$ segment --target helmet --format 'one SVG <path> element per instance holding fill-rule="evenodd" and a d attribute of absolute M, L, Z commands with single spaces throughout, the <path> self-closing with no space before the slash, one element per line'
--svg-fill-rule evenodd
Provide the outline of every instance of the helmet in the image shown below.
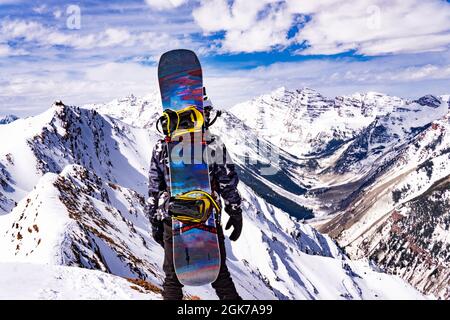
<path fill-rule="evenodd" d="M 203 110 L 206 123 L 209 123 L 211 112 L 213 108 L 212 102 L 211 101 L 208 97 L 206 93 L 206 89 L 207 88 L 203 87 Z"/>
<path fill-rule="evenodd" d="M 206 127 L 208 127 L 214 123 L 221 114 L 221 110 L 217 110 L 214 119 L 211 120 L 211 114 L 213 110 L 214 109 L 211 101 L 206 94 L 206 89 L 207 88 L 203 87 L 203 111 L 205 119 Z"/>
<path fill-rule="evenodd" d="M 213 110 L 213 107 L 210 99 L 205 99 L 203 103 L 203 111 L 206 123 L 209 123 L 212 110 Z"/>

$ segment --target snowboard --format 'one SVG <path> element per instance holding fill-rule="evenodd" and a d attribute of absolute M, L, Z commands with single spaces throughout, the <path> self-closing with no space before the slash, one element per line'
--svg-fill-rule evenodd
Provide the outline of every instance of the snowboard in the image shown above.
<path fill-rule="evenodd" d="M 204 285 L 215 281 L 219 273 L 221 260 L 217 235 L 217 229 L 215 215 L 219 213 L 215 209 L 205 222 L 182 222 L 176 219 L 172 219 L 173 246 L 173 255 L 175 271 L 179 280 L 183 285 L 194 286 Z M 203 81 L 201 65 L 195 53 L 189 50 L 180 49 L 164 53 L 159 60 L 158 75 L 163 111 L 179 111 L 192 106 L 203 115 Z M 204 126 L 187 132 L 179 129 L 180 134 L 175 130 L 174 134 L 166 137 L 169 160 L 170 192 L 172 198 L 193 190 L 200 190 L 210 194 L 211 190 L 206 148 L 208 148 L 204 139 Z"/>

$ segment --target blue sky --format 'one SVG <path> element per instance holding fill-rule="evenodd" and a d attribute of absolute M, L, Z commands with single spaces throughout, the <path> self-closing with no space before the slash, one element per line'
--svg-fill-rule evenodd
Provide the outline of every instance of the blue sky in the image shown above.
<path fill-rule="evenodd" d="M 144 95 L 156 89 L 156 67 L 159 56 L 167 50 L 178 48 L 190 48 L 197 52 L 203 64 L 206 85 L 214 104 L 224 108 L 283 86 L 293 89 L 308 86 L 330 97 L 357 92 L 376 91 L 412 98 L 429 93 L 438 95 L 450 92 L 450 2 L 442 0 L 408 0 L 398 1 L 376 0 L 317 0 L 313 1 L 293 0 L 169 0 L 52 1 L 0 0 L 0 114 L 12 113 L 21 116 L 32 115 L 47 109 L 54 100 L 60 99 L 69 104 L 79 104 L 102 102 L 130 94 Z"/>

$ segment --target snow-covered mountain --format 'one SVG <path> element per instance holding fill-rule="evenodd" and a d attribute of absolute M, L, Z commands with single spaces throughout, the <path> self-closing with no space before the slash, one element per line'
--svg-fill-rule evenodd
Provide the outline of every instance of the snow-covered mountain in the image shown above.
<path fill-rule="evenodd" d="M 0 214 L 10 212 L 17 202 L 28 194 L 38 182 L 41 176 L 48 172 L 60 173 L 68 164 L 79 164 L 110 181 L 144 194 L 146 190 L 145 178 L 147 174 L 146 170 L 149 160 L 149 152 L 141 146 L 151 145 L 155 142 L 156 136 L 151 137 L 146 130 L 123 125 L 122 123 L 111 118 L 106 119 L 94 110 L 81 109 L 76 107 L 68 107 L 55 104 L 47 111 L 35 117 L 17 120 L 9 125 L 0 127 L 0 137 L 14 137 L 14 139 L 4 139 L 0 147 L 0 182 L 2 187 L 0 191 Z"/>
<path fill-rule="evenodd" d="M 357 94 L 328 99 L 311 89 L 289 91 L 283 87 L 269 94 L 262 96 L 251 101 L 239 104 L 231 109 L 232 113 L 247 126 L 246 132 L 268 140 L 280 150 L 291 154 L 285 157 L 293 160 L 288 171 L 298 185 L 308 189 L 308 192 L 294 194 L 291 199 L 314 210 L 314 215 L 319 216 L 336 212 L 344 208 L 359 190 L 372 181 L 387 164 L 415 137 L 429 126 L 433 120 L 442 118 L 448 111 L 449 105 L 442 99 L 427 95 L 415 101 L 388 96 L 380 93 Z"/>
<path fill-rule="evenodd" d="M 162 282 L 162 248 L 151 239 L 150 228 L 145 209 L 148 164 L 151 150 L 158 136 L 152 126 L 159 112 L 154 101 L 130 97 L 104 105 L 98 105 L 81 108 L 57 104 L 39 116 L 21 119 L 0 128 L 0 137 L 14 137 L 0 146 L 0 209 L 3 214 L 0 218 L 0 268 L 26 270 L 30 274 L 40 272 L 39 264 L 70 266 L 76 269 L 54 269 L 72 284 L 84 273 L 74 270 L 81 267 L 100 271 L 124 278 L 140 279 L 146 281 L 144 287 L 159 288 Z M 275 200 L 261 196 L 265 193 L 244 181 L 239 188 L 244 200 L 244 231 L 238 242 L 226 242 L 229 268 L 243 297 L 249 299 L 332 299 L 423 298 L 420 294 L 398 278 L 378 272 L 366 263 L 352 261 L 345 256 L 332 240 L 294 218 L 295 211 L 286 212 L 277 206 L 295 192 L 291 188 Z M 287 176 L 293 184 L 296 178 L 287 170 L 279 180 L 260 177 L 261 185 L 281 189 Z M 216 297 L 210 286 L 186 288 L 186 295 L 207 298 Z M 115 278 L 113 286 L 118 286 L 126 293 L 116 296 L 98 294 L 106 298 L 134 297 L 120 278 Z M 281 159 L 295 167 L 297 160 L 285 152 L 281 152 Z M 234 158 L 239 160 L 239 145 L 229 148 Z M 246 128 L 230 115 L 225 121 L 236 122 L 237 131 Z M 48 288 L 40 288 L 36 283 L 35 290 L 52 289 L 56 285 L 52 280 Z M 254 177 L 262 176 L 251 168 L 246 171 Z M 149 298 L 158 298 L 158 289 L 154 289 Z M 97 272 L 93 277 L 93 286 L 99 281 Z M 295 206 L 287 209 L 303 208 L 295 201 Z M 0 280 L 0 287 L 6 287 L 5 282 Z M 245 149 L 251 153 L 254 148 L 250 146 Z M 70 290 L 70 285 L 63 288 L 57 290 Z M 59 297 L 71 297 L 63 292 Z"/>
<path fill-rule="evenodd" d="M 388 272 L 400 275 L 422 291 L 444 298 L 450 298 L 448 264 L 450 255 L 449 232 L 449 208 L 446 199 L 445 183 L 450 177 L 450 169 L 448 165 L 450 145 L 449 128 L 449 95 L 437 97 L 429 95 L 413 100 L 372 93 L 327 99 L 311 89 L 292 91 L 282 88 L 272 93 L 235 106 L 231 111 L 259 134 L 298 157 L 297 165 L 292 174 L 308 189 L 305 193 L 297 196 L 296 202 L 313 210 L 315 216 L 323 219 L 313 224 L 320 226 L 320 230 L 333 236 L 352 257 L 372 259 Z M 296 144 L 285 144 L 295 140 Z"/>
<path fill-rule="evenodd" d="M 406 102 L 401 99 L 377 93 L 357 94 L 347 97 L 343 96 L 332 99 L 328 99 L 312 89 L 307 88 L 291 91 L 283 87 L 269 94 L 256 98 L 251 101 L 237 104 L 230 111 L 251 128 L 256 130 L 262 136 L 280 148 L 298 157 L 324 154 L 335 149 L 353 138 L 373 121 L 379 115 L 386 114 L 392 111 L 395 106 L 402 106 Z"/>
<path fill-rule="evenodd" d="M 12 122 L 18 119 L 18 117 L 14 115 L 3 115 L 5 116 L 0 115 L 0 125 L 7 124 Z"/>
<path fill-rule="evenodd" d="M 433 121 L 429 127 L 418 135 L 404 148 L 400 150 L 385 166 L 373 182 L 368 185 L 351 200 L 345 210 L 323 226 L 322 230 L 336 237 L 353 257 L 369 257 L 391 272 L 399 274 L 425 292 L 449 299 L 450 235 L 448 191 L 450 175 L 448 164 L 450 157 L 450 123 L 448 115 L 438 120 Z"/>
<path fill-rule="evenodd" d="M 151 91 L 146 97 L 137 97 L 132 94 L 126 97 L 116 99 L 108 103 L 102 104 L 93 104 L 84 106 L 84 108 L 95 110 L 105 115 L 122 121 L 134 127 L 147 128 L 153 128 L 157 120 L 161 115 L 161 100 L 159 92 L 155 91 Z"/>

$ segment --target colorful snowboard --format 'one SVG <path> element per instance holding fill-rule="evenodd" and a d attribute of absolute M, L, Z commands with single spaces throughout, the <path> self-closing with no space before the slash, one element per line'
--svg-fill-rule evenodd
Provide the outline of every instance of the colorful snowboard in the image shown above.
<path fill-rule="evenodd" d="M 205 223 L 183 223 L 177 220 L 172 219 L 174 267 L 179 280 L 183 285 L 196 286 L 212 283 L 218 276 L 221 260 L 218 242 L 215 217 L 213 213 Z M 202 71 L 200 63 L 194 52 L 187 50 L 174 50 L 164 53 L 159 62 L 158 73 L 163 109 L 180 110 L 189 106 L 193 106 L 203 113 L 203 88 Z M 193 190 L 200 190 L 211 193 L 210 180 L 207 159 L 203 159 L 206 144 L 203 138 L 203 132 L 196 132 L 181 135 L 171 139 L 167 144 L 170 164 L 171 196 L 175 196 Z"/>

